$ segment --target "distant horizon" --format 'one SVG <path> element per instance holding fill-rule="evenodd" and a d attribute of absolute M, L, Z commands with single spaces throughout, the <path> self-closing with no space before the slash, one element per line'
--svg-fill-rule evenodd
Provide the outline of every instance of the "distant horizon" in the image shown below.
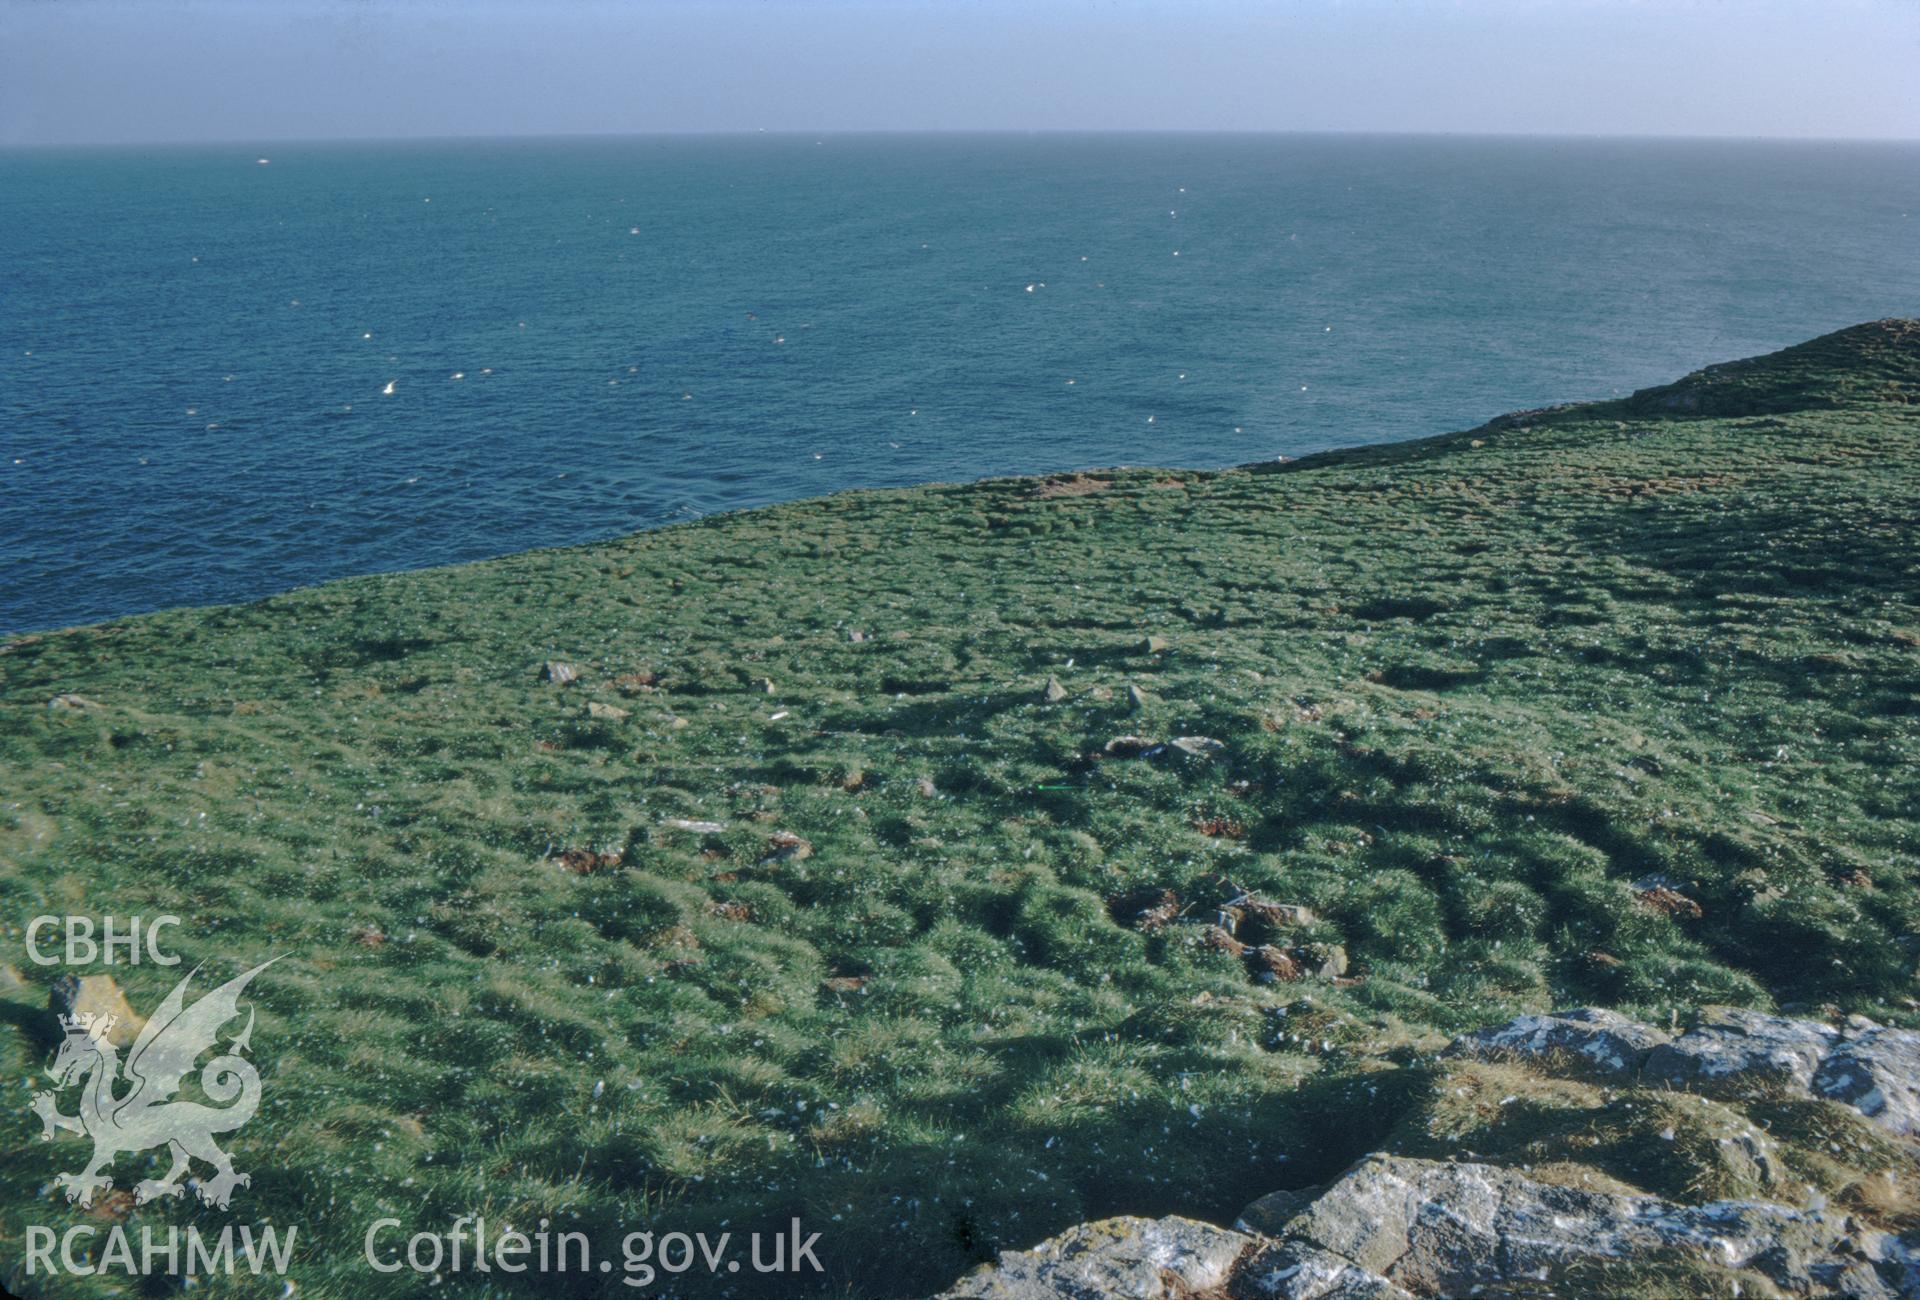
<path fill-rule="evenodd" d="M 1828 145 L 1920 145 L 1920 136 L 1767 135 L 1493 130 L 1400 130 L 1376 129 L 1116 127 L 1104 128 L 1038 127 L 946 128 L 854 128 L 660 129 L 650 130 L 256 137 L 189 139 L 155 138 L 95 139 L 21 143 L 0 141 L 0 152 L 50 152 L 101 149 L 208 149 L 298 146 L 519 143 L 669 139 L 756 139 L 1036 137 L 1304 137 L 1374 139 L 1470 140 Z"/>

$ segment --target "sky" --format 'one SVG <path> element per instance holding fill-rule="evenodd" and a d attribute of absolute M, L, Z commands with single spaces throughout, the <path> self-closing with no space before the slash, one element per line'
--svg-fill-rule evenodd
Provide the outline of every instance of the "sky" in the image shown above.
<path fill-rule="evenodd" d="M 0 145 L 691 132 L 926 130 L 1217 130 L 1920 138 L 1920 0 L 623 0 L 0 0 Z"/>

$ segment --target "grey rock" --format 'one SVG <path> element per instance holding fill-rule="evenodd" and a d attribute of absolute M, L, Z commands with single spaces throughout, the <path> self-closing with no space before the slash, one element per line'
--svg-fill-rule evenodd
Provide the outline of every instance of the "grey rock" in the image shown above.
<path fill-rule="evenodd" d="M 1129 707 L 1138 712 L 1148 707 L 1150 703 L 1150 697 L 1136 685 L 1130 684 L 1127 688 L 1127 696 Z"/>
<path fill-rule="evenodd" d="M 1226 746 L 1223 742 L 1211 737 L 1201 736 L 1180 736 L 1166 742 L 1170 747 L 1192 757 L 1208 757 L 1225 750 Z"/>
<path fill-rule="evenodd" d="M 577 668 L 573 665 L 564 661 L 553 660 L 545 663 L 542 670 L 542 679 L 556 685 L 563 685 L 576 681 L 579 676 Z"/>
<path fill-rule="evenodd" d="M 1908 1293 L 1916 1278 L 1900 1241 L 1887 1234 L 1858 1228 L 1847 1216 L 1754 1201 L 1724 1201 L 1686 1207 L 1649 1196 L 1618 1195 L 1539 1183 L 1513 1171 L 1480 1164 L 1424 1161 L 1377 1155 L 1364 1159 L 1288 1225 L 1281 1240 L 1316 1247 L 1418 1295 L 1465 1295 L 1484 1288 L 1537 1285 L 1550 1294 L 1557 1279 L 1576 1267 L 1682 1259 L 1706 1269 L 1759 1272 L 1787 1294 L 1832 1294 L 1888 1299 Z"/>
<path fill-rule="evenodd" d="M 1235 1279 L 1234 1300 L 1354 1300 L 1412 1300 L 1412 1294 L 1385 1278 L 1336 1255 L 1299 1241 L 1268 1242 L 1242 1264 Z"/>
<path fill-rule="evenodd" d="M 995 1263 L 976 1269 L 937 1300 L 1105 1300 L 1112 1296 L 1144 1300 L 1181 1300 L 1225 1287 L 1242 1255 L 1255 1245 L 1254 1237 L 1179 1217 L 1157 1219 L 1121 1217 L 1076 1226 L 1028 1251 L 1005 1251 Z"/>
<path fill-rule="evenodd" d="M 1770 1090 L 1806 1094 L 1823 1059 L 1840 1041 L 1840 1033 L 1828 1025 L 1733 1008 L 1710 1009 L 1700 1023 L 1672 1042 L 1660 1045 L 1647 1055 L 1641 1082 L 1721 1095 L 1749 1095 Z"/>
<path fill-rule="evenodd" d="M 667 818 L 661 824 L 667 828 L 700 834 L 718 834 L 726 831 L 726 826 L 722 823 L 706 820 L 679 818 Z"/>
<path fill-rule="evenodd" d="M 85 696 L 73 693 L 62 693 L 50 699 L 47 706 L 50 711 L 83 711 L 100 707 L 94 701 Z"/>
<path fill-rule="evenodd" d="M 1293 1218 L 1302 1212 L 1326 1191 L 1323 1186 L 1300 1189 L 1284 1189 L 1269 1193 L 1248 1204 L 1236 1219 L 1232 1227 L 1239 1231 L 1272 1236 L 1280 1233 Z"/>
<path fill-rule="evenodd" d="M 1068 692 L 1056 677 L 1049 676 L 1042 694 L 1045 702 L 1052 703 L 1057 703 L 1067 699 Z"/>
<path fill-rule="evenodd" d="M 1630 1080 L 1638 1075 L 1652 1050 L 1671 1041 L 1668 1035 L 1618 1013 L 1600 1008 L 1587 1007 L 1518 1016 L 1505 1024 L 1484 1029 L 1454 1039 L 1444 1054 L 1452 1056 L 1578 1059 L 1583 1067 L 1606 1077 Z"/>
<path fill-rule="evenodd" d="M 1349 969 L 1349 958 L 1344 946 L 1336 944 L 1317 944 L 1310 947 L 1309 954 L 1318 964 L 1316 972 L 1321 978 L 1334 979 L 1346 976 Z"/>
<path fill-rule="evenodd" d="M 1875 1026 L 1851 1035 L 1832 1050 L 1813 1075 L 1811 1087 L 1816 1094 L 1844 1102 L 1881 1127 L 1903 1136 L 1920 1133 L 1920 1032 Z"/>
<path fill-rule="evenodd" d="M 1170 648 L 1170 642 L 1166 637 L 1156 634 L 1149 634 L 1140 645 L 1140 652 L 1146 654 L 1161 654 Z"/>

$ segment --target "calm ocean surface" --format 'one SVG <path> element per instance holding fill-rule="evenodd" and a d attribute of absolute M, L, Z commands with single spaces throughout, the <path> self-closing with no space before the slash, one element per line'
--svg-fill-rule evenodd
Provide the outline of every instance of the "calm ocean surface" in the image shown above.
<path fill-rule="evenodd" d="M 0 153 L 0 631 L 39 628 L 182 604 L 246 599 L 339 575 L 422 566 L 609 536 L 710 512 L 854 487 L 1129 463 L 1209 466 L 1463 428 L 1513 408 L 1616 394 L 1869 318 L 1920 314 L 1920 146 L 1314 137 L 759 137 Z"/>

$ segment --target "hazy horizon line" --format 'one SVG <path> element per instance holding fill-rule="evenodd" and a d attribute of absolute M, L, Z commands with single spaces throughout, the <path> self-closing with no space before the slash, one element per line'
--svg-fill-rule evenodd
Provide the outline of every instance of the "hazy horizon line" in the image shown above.
<path fill-rule="evenodd" d="M 1095 136 L 1286 137 L 1624 142 L 1920 145 L 1920 136 L 1785 135 L 1698 133 L 1428 130 L 1371 130 L 1324 128 L 1128 127 L 998 127 L 682 129 L 489 133 L 179 138 L 127 138 L 0 143 L 0 152 L 55 152 L 63 150 L 146 148 L 172 149 L 285 146 L 509 143 L 665 139 L 848 138 Z"/>

